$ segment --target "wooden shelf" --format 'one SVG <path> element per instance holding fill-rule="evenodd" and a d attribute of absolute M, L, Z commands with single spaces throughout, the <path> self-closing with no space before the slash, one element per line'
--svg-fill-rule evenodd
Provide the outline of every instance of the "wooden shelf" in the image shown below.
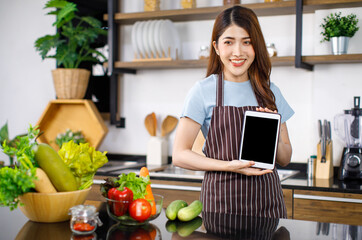
<path fill-rule="evenodd" d="M 166 18 L 176 22 L 179 21 L 186 21 L 209 20 L 213 20 L 221 11 L 231 6 L 220 6 L 216 7 L 206 7 L 202 8 L 182 9 L 164 10 L 148 12 L 121 13 L 116 13 L 114 18 L 116 23 L 125 24 L 132 24 L 137 21 L 140 21 Z M 282 15 L 295 14 L 295 1 L 282 1 L 280 2 L 261 3 L 247 4 L 240 4 L 243 6 L 253 9 L 258 16 L 267 16 Z M 108 14 L 104 14 L 104 20 L 108 20 Z"/>
<path fill-rule="evenodd" d="M 47 143 L 52 146 L 55 150 L 59 151 L 59 147 L 56 145 L 55 140 L 58 134 L 66 132 L 67 128 L 73 131 L 81 131 L 88 143 L 93 147 L 97 149 L 100 145 L 107 133 L 108 129 L 95 105 L 91 100 L 79 99 L 59 99 L 50 101 L 36 125 L 38 126 L 40 130 L 44 132 L 37 140 L 41 143 Z"/>
<path fill-rule="evenodd" d="M 304 0 L 303 2 L 304 4 L 303 9 L 304 13 L 312 13 L 316 11 L 317 10 L 325 9 L 342 8 L 347 8 L 362 7 L 362 0 Z"/>
<path fill-rule="evenodd" d="M 183 21 L 213 20 L 221 11 L 231 6 L 219 6 L 217 7 L 210 7 L 186 9 L 180 9 L 166 10 L 147 12 L 120 13 L 116 13 L 114 18 L 116 23 L 123 24 L 132 24 L 138 21 L 167 18 L 174 22 Z M 295 14 L 296 1 L 282 1 L 278 2 L 261 3 L 243 4 L 239 4 L 245 7 L 252 9 L 258 16 L 271 16 Z M 362 0 L 304 0 L 304 4 L 303 11 L 306 13 L 312 13 L 320 9 L 345 8 L 362 7 Z M 108 14 L 104 14 L 104 20 L 108 20 Z"/>
<path fill-rule="evenodd" d="M 199 68 L 206 68 L 208 60 L 175 60 L 173 61 L 161 61 L 139 62 L 121 62 L 119 61 L 115 62 L 115 69 L 133 69 L 137 70 L 148 69 L 176 69 Z M 362 63 L 362 54 L 346 54 L 342 55 L 326 55 L 304 56 L 302 58 L 303 62 L 311 64 L 330 64 L 353 63 Z M 280 57 L 271 57 L 272 66 L 294 66 L 295 56 L 282 56 Z M 107 64 L 104 65 L 107 67 Z"/>
<path fill-rule="evenodd" d="M 349 63 L 362 63 L 362 54 L 344 54 L 342 55 L 322 55 L 308 56 L 304 56 L 302 57 L 302 61 L 310 64 L 330 64 Z"/>

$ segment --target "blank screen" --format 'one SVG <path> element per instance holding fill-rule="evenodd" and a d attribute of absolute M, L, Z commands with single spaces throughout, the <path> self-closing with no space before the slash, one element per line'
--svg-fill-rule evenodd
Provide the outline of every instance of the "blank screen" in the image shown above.
<path fill-rule="evenodd" d="M 245 120 L 244 137 L 242 149 L 241 159 L 271 164 L 273 164 L 274 153 L 278 126 L 278 119 L 273 119 L 263 118 L 251 116 L 246 116 Z"/>

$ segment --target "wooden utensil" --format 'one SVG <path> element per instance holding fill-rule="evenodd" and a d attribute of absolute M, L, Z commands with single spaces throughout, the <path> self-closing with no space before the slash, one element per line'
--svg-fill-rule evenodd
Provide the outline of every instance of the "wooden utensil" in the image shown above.
<path fill-rule="evenodd" d="M 151 136 L 156 136 L 157 125 L 157 121 L 156 116 L 154 112 L 153 112 L 149 114 L 148 114 L 145 119 L 144 123 L 147 130 Z"/>
<path fill-rule="evenodd" d="M 175 117 L 169 115 L 163 120 L 161 128 L 161 136 L 165 136 L 172 132 L 175 128 L 178 122 L 178 119 Z"/>

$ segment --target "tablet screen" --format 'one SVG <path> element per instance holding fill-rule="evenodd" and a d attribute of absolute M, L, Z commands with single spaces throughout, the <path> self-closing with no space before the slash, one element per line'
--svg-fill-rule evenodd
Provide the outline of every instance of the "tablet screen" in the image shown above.
<path fill-rule="evenodd" d="M 254 116 L 250 116 L 246 115 L 245 117 L 243 137 L 242 141 L 241 150 L 241 154 L 240 159 L 246 160 L 269 164 L 273 164 L 275 155 L 277 140 L 278 142 L 279 121 L 278 119 L 258 117 Z"/>

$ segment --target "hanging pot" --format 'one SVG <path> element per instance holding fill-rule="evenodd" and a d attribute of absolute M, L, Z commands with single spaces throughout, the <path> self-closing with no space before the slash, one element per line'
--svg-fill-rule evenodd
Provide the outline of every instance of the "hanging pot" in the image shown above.
<path fill-rule="evenodd" d="M 52 71 L 53 80 L 56 93 L 58 99 L 83 99 L 85 95 L 88 85 L 90 75 L 90 71 L 85 69 L 69 69 L 59 68 Z"/>
<path fill-rule="evenodd" d="M 332 53 L 333 55 L 337 55 L 346 54 L 347 53 L 348 45 L 350 37 L 341 36 L 339 37 L 332 37 L 331 39 Z"/>

